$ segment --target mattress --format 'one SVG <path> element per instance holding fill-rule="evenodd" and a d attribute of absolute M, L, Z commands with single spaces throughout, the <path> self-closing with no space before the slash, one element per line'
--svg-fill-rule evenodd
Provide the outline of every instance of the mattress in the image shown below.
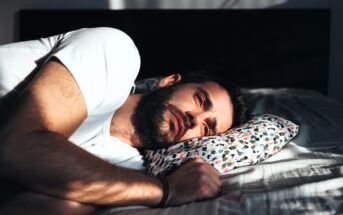
<path fill-rule="evenodd" d="M 277 115 L 292 121 L 300 126 L 299 134 L 278 153 L 258 164 L 233 170 L 222 176 L 223 185 L 220 195 L 216 198 L 175 207 L 153 209 L 142 206 L 124 207 L 108 207 L 100 209 L 96 214 L 136 215 L 141 214 L 195 214 L 199 215 L 220 214 L 273 214 L 277 215 L 286 214 L 343 214 L 343 105 L 330 99 L 322 94 L 313 90 L 282 88 L 265 88 L 263 89 L 243 89 L 246 93 L 250 110 L 254 114 L 267 113 Z"/>

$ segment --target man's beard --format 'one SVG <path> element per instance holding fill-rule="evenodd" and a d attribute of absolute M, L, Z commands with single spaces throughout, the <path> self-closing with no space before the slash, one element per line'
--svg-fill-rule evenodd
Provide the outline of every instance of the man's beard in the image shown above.
<path fill-rule="evenodd" d="M 167 87 L 156 90 L 144 95 L 138 103 L 131 118 L 135 131 L 138 136 L 139 140 L 144 148 L 149 149 L 156 149 L 165 147 L 169 146 L 172 142 L 168 139 L 169 127 L 168 122 L 164 118 L 164 114 L 167 110 L 171 108 L 175 109 L 177 107 L 171 106 L 168 102 L 175 89 L 174 87 Z"/>

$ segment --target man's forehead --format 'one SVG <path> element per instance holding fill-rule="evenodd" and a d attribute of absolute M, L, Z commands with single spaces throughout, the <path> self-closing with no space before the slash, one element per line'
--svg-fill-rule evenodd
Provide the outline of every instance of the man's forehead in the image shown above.
<path fill-rule="evenodd" d="M 227 99 L 230 101 L 231 101 L 230 97 L 226 89 L 223 88 L 223 87 L 218 84 L 214 82 L 208 81 L 210 82 L 199 83 L 197 86 L 197 88 L 202 90 L 206 92 L 209 96 L 216 98 L 217 98 L 216 94 L 218 93 L 222 94 L 218 97 L 220 98 Z"/>
<path fill-rule="evenodd" d="M 211 81 L 206 81 L 204 82 L 190 82 L 182 84 L 181 86 L 195 88 L 195 89 L 200 88 L 207 91 L 209 90 L 213 91 L 211 90 L 216 90 L 222 88 L 220 89 L 226 90 L 220 86 L 220 85 L 215 82 Z"/>

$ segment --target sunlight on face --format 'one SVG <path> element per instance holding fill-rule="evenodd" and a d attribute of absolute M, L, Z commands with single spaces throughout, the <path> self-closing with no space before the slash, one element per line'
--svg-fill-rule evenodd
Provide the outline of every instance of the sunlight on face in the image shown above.
<path fill-rule="evenodd" d="M 214 82 L 208 82 L 206 83 L 191 83 L 182 85 L 175 90 L 168 102 L 170 107 L 164 114 L 165 121 L 161 126 L 161 130 L 168 131 L 168 138 L 169 142 L 176 142 L 196 137 L 213 135 L 224 132 L 231 127 L 233 120 L 233 106 L 230 98 L 226 90 Z"/>

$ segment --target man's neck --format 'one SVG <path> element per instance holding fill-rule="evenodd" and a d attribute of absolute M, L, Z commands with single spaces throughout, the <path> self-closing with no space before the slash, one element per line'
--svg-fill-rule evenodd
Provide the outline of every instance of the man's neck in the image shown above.
<path fill-rule="evenodd" d="M 136 134 L 135 133 L 134 127 L 132 123 L 131 118 L 133 114 L 138 102 L 141 98 L 143 94 L 130 94 L 129 96 L 122 106 L 118 109 L 117 109 L 112 118 L 110 126 L 110 135 L 117 138 L 126 143 L 136 148 L 141 147 L 141 145 Z"/>

